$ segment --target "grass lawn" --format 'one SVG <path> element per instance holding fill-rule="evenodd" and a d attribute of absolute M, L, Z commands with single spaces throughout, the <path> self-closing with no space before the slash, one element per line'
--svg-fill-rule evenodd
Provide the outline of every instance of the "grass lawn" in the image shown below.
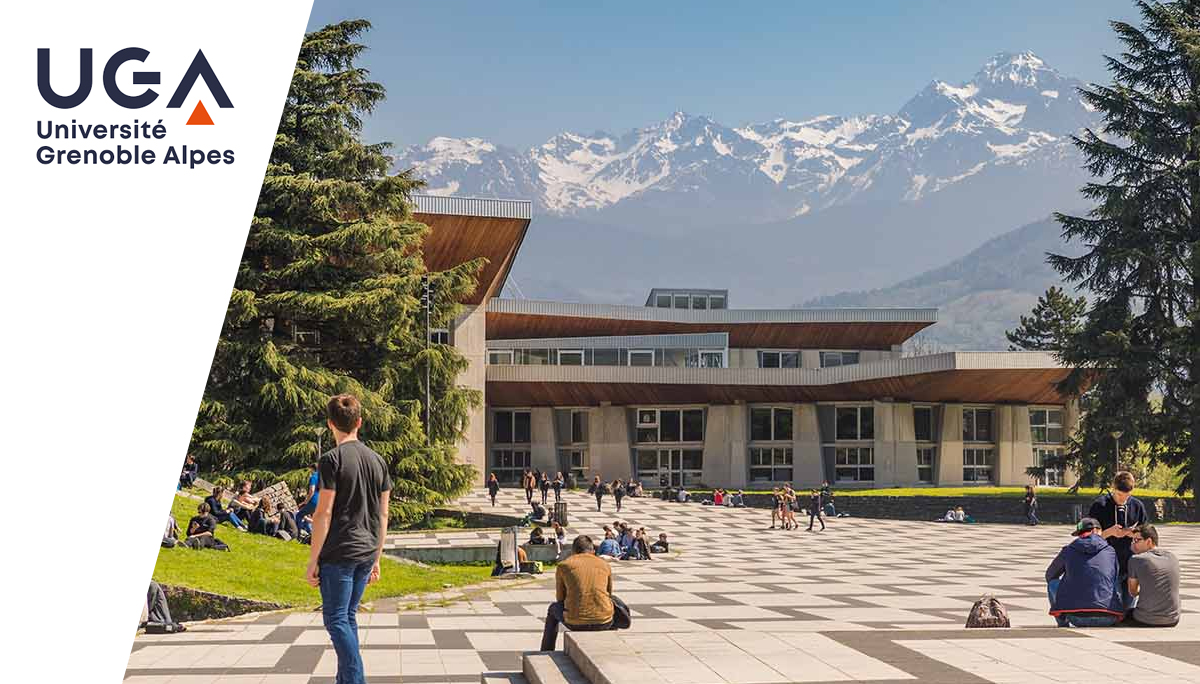
<path fill-rule="evenodd" d="M 153 575 L 159 583 L 186 587 L 221 594 L 272 602 L 294 607 L 311 607 L 321 604 L 317 589 L 309 586 L 303 576 L 311 547 L 292 541 L 287 542 L 262 535 L 238 532 L 231 525 L 218 525 L 217 536 L 231 547 L 230 553 L 207 549 L 193 550 L 185 548 L 161 549 Z M 381 579 L 367 588 L 363 601 L 443 589 L 444 584 L 458 586 L 482 581 L 490 575 L 490 567 L 464 566 L 442 566 L 422 567 L 399 563 L 385 556 L 381 565 Z M 182 529 L 195 513 L 197 501 L 176 495 L 172 508 L 174 516 Z"/>

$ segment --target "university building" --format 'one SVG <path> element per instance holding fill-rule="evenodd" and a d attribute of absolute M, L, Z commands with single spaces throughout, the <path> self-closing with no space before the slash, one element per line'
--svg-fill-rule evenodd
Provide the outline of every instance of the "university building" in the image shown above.
<path fill-rule="evenodd" d="M 483 391 L 485 404 L 473 414 L 459 456 L 476 468 L 480 484 L 492 472 L 504 483 L 516 483 L 526 468 L 571 474 L 580 481 L 638 478 L 642 483 L 761 489 L 786 482 L 806 488 L 826 480 L 839 486 L 1022 485 L 1033 482 L 1025 470 L 1060 449 L 1078 418 L 1077 404 L 1054 389 L 1068 371 L 1051 354 L 1036 352 L 951 352 L 905 357 L 902 343 L 937 322 L 936 309 L 739 309 L 736 290 L 672 287 L 654 288 L 641 306 L 536 301 L 498 297 L 532 219 L 529 202 L 418 195 L 416 218 L 432 227 L 424 249 L 430 270 L 442 270 L 478 257 L 487 259 L 476 291 L 451 329 L 435 332 L 434 342 L 456 346 L 471 364 L 459 383 Z M 1048 472 L 1041 484 L 1071 484 L 1071 473 Z"/>

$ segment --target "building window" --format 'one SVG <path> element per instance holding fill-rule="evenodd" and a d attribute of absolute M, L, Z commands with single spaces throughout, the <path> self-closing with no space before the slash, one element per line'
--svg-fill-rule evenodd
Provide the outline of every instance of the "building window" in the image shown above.
<path fill-rule="evenodd" d="M 750 412 L 751 424 L 750 441 L 793 441 L 793 413 L 791 408 L 752 408 Z"/>
<path fill-rule="evenodd" d="M 859 364 L 859 352 L 855 351 L 822 351 L 820 354 L 821 367 L 835 367 L 847 365 Z"/>
<path fill-rule="evenodd" d="M 574 477 L 577 483 L 581 483 L 586 481 L 586 472 L 588 468 L 587 453 L 586 449 L 578 448 L 559 449 L 559 463 L 564 473 L 564 477 Z"/>
<path fill-rule="evenodd" d="M 655 301 L 656 307 L 661 308 L 671 308 L 672 297 L 668 294 L 658 294 Z"/>
<path fill-rule="evenodd" d="M 694 295 L 691 299 L 691 308 L 694 310 L 703 310 L 708 309 L 708 297 L 701 295 Z"/>
<path fill-rule="evenodd" d="M 629 350 L 628 355 L 628 366 L 650 367 L 654 365 L 654 357 L 655 355 L 653 350 Z"/>
<path fill-rule="evenodd" d="M 726 308 L 726 297 L 719 295 L 714 295 L 709 298 L 710 309 L 718 310 Z"/>
<path fill-rule="evenodd" d="M 588 412 L 584 410 L 572 411 L 571 418 L 571 444 L 587 443 L 588 439 Z"/>
<path fill-rule="evenodd" d="M 790 482 L 793 478 L 793 450 L 789 447 L 751 447 L 749 451 L 749 474 L 751 482 Z"/>
<path fill-rule="evenodd" d="M 759 368 L 800 368 L 800 352 L 791 350 L 762 350 L 758 351 Z"/>
<path fill-rule="evenodd" d="M 963 408 L 963 442 L 984 442 L 989 443 L 994 441 L 993 424 L 993 410 L 989 408 Z"/>
<path fill-rule="evenodd" d="M 699 484 L 702 478 L 703 458 L 703 451 L 699 449 L 679 449 L 638 449 L 636 453 L 637 476 L 644 486 L 652 487 L 663 486 L 691 486 Z"/>
<path fill-rule="evenodd" d="M 963 456 L 963 483 L 992 483 L 993 479 L 995 462 L 994 449 L 990 448 L 965 448 Z"/>
<path fill-rule="evenodd" d="M 932 407 L 924 406 L 918 406 L 913 408 L 914 422 L 914 428 L 915 440 L 918 442 L 931 442 L 935 441 L 933 434 L 933 411 Z"/>
<path fill-rule="evenodd" d="M 583 350 L 559 350 L 558 355 L 558 364 L 564 366 L 580 366 L 584 365 L 584 354 Z"/>
<path fill-rule="evenodd" d="M 1056 466 L 1046 468 L 1037 479 L 1038 484 L 1042 486 L 1064 486 L 1063 470 L 1060 464 Z M 1053 447 L 1034 446 L 1034 465 L 1044 467 L 1047 462 L 1055 463 L 1061 455 L 1061 449 Z"/>
<path fill-rule="evenodd" d="M 514 355 L 512 350 L 489 350 L 488 355 L 488 363 L 495 365 L 511 365 L 514 361 Z"/>
<path fill-rule="evenodd" d="M 531 414 L 527 411 L 496 411 L 493 415 L 493 442 L 497 444 L 529 444 L 531 440 Z"/>
<path fill-rule="evenodd" d="M 682 295 L 678 294 L 674 296 L 674 304 L 673 308 L 678 309 L 689 309 L 689 303 L 690 297 L 685 294 Z"/>
<path fill-rule="evenodd" d="M 703 409 L 637 409 L 636 441 L 640 443 L 688 442 L 703 442 L 704 437 L 703 426 Z"/>
<path fill-rule="evenodd" d="M 450 345 L 450 330 L 443 328 L 433 329 L 430 332 L 430 342 L 433 344 Z"/>
<path fill-rule="evenodd" d="M 1063 414 L 1062 409 L 1030 409 L 1031 436 L 1033 444 L 1060 444 L 1064 441 Z"/>
<path fill-rule="evenodd" d="M 867 406 L 837 406 L 835 414 L 836 418 L 835 433 L 837 441 L 862 441 L 874 439 L 873 418 L 873 407 Z"/>
<path fill-rule="evenodd" d="M 934 482 L 936 447 L 918 447 L 916 451 L 917 461 L 917 479 L 919 483 L 926 484 L 933 484 Z"/>
<path fill-rule="evenodd" d="M 616 366 L 621 365 L 621 355 L 619 349 L 594 349 L 592 354 L 593 358 L 593 365 L 600 366 Z"/>
<path fill-rule="evenodd" d="M 874 473 L 873 449 L 869 447 L 836 447 L 835 452 L 835 477 L 838 482 L 874 482 Z"/>
<path fill-rule="evenodd" d="M 530 467 L 530 451 L 526 449 L 494 449 L 492 452 L 491 471 L 500 483 L 514 485 L 519 484 L 522 476 Z"/>
<path fill-rule="evenodd" d="M 690 353 L 687 357 L 686 366 L 691 367 L 714 368 L 722 368 L 726 366 L 725 359 L 725 352 L 722 350 L 697 350 L 693 353 Z"/>

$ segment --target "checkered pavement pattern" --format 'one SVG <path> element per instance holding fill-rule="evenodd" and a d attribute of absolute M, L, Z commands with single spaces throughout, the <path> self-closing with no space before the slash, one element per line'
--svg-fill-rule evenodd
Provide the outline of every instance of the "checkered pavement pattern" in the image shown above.
<path fill-rule="evenodd" d="M 615 592 L 632 607 L 634 620 L 621 639 L 700 644 L 716 637 L 750 653 L 771 644 L 799 655 L 785 672 L 785 681 L 966 682 L 1088 682 L 1115 676 L 1150 682 L 1200 681 L 1200 526 L 1161 526 L 1162 543 L 1181 559 L 1184 617 L 1175 629 L 1057 629 L 1048 613 L 1043 572 L 1059 548 L 1070 541 L 1068 526 L 966 525 L 842 518 L 827 520 L 826 531 L 792 530 L 770 529 L 769 510 L 724 508 L 627 497 L 619 514 L 610 496 L 598 512 L 593 498 L 579 493 L 563 493 L 570 506 L 568 536 L 599 533 L 603 524 L 619 519 L 670 537 L 672 553 L 656 555 L 653 561 L 613 562 Z M 362 649 L 369 682 L 423 684 L 479 681 L 482 672 L 520 672 L 522 654 L 539 648 L 542 618 L 553 595 L 553 573 L 532 579 L 500 580 L 425 597 L 375 602 L 360 618 Z M 193 625 L 182 635 L 137 635 L 125 677 L 132 684 L 235 682 L 262 684 L 311 684 L 332 682 L 337 662 L 317 611 L 274 613 Z M 965 630 L 962 625 L 973 602 L 988 592 L 1008 606 L 1014 630 Z M 390 535 L 387 547 L 494 543 L 497 532 L 455 531 Z M 460 501 L 463 507 L 522 516 L 528 509 L 522 490 L 503 490 L 495 509 L 481 490 Z M 692 671 L 686 684 L 719 681 L 752 683 L 736 676 L 698 678 Z"/>

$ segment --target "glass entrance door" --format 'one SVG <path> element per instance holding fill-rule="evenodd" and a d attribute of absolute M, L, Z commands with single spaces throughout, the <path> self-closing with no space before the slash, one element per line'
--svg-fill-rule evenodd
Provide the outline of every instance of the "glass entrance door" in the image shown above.
<path fill-rule="evenodd" d="M 637 477 L 645 487 L 657 487 L 665 484 L 670 487 L 693 486 L 701 481 L 703 451 L 698 449 L 639 449 L 636 454 L 637 466 Z"/>

